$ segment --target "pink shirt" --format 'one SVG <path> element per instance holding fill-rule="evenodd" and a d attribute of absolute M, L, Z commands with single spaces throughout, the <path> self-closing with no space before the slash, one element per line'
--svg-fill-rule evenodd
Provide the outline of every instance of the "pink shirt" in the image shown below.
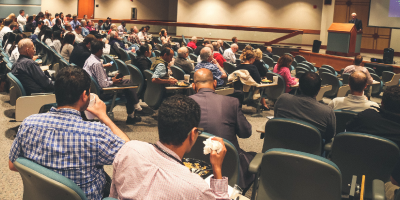
<path fill-rule="evenodd" d="M 110 197 L 121 199 L 187 199 L 200 199 L 204 200 L 211 199 L 229 199 L 228 192 L 228 178 L 218 179 L 211 178 L 210 187 L 199 175 L 191 173 L 187 167 L 179 163 L 172 158 L 166 155 L 151 144 L 139 141 L 130 141 L 121 148 L 115 158 L 113 164 L 113 174 Z M 181 160 L 178 155 L 171 150 L 164 146 L 161 142 L 155 143 L 165 151 L 179 160 Z"/>
<path fill-rule="evenodd" d="M 278 74 L 281 75 L 284 79 L 286 84 L 286 88 L 285 92 L 287 93 L 291 91 L 290 86 L 291 85 L 295 85 L 298 83 L 294 80 L 296 79 L 295 77 L 291 77 L 291 74 L 289 68 L 285 67 L 281 67 L 279 71 L 277 63 L 274 67 L 273 72 Z"/>

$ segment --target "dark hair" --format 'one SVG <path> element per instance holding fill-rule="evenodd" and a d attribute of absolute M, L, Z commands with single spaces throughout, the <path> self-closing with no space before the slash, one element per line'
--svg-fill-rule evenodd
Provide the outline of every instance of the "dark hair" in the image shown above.
<path fill-rule="evenodd" d="M 5 50 L 9 44 L 11 44 L 11 48 L 12 47 L 16 39 L 16 36 L 18 36 L 14 33 L 10 32 L 6 34 L 8 35 L 7 39 L 7 42 L 4 47 Z"/>
<path fill-rule="evenodd" d="M 8 26 L 14 21 L 11 19 L 5 19 L 4 24 L 4 26 Z"/>
<path fill-rule="evenodd" d="M 144 53 L 150 50 L 149 45 L 145 44 L 146 45 L 142 45 L 138 48 L 140 49 L 136 52 L 138 55 L 138 56 L 146 54 Z"/>
<path fill-rule="evenodd" d="M 289 67 L 291 64 L 293 60 L 293 59 L 290 55 L 286 54 L 285 54 L 279 58 L 277 63 L 278 67 L 278 69 L 282 68 L 283 67 Z"/>
<path fill-rule="evenodd" d="M 59 30 L 55 31 L 53 33 L 53 40 L 60 40 L 61 43 L 63 38 L 61 36 L 61 31 Z"/>
<path fill-rule="evenodd" d="M 91 34 L 87 35 L 83 41 L 84 45 L 85 44 L 91 43 L 93 40 L 97 40 L 95 36 Z"/>
<path fill-rule="evenodd" d="M 14 22 L 12 22 L 9 27 L 12 31 L 14 29 L 12 28 L 19 27 L 18 23 Z"/>
<path fill-rule="evenodd" d="M 160 54 L 160 58 L 161 57 L 165 55 L 169 55 L 167 56 L 171 55 L 171 51 L 172 49 L 168 47 L 167 47 L 163 49 L 162 50 Z"/>
<path fill-rule="evenodd" d="M 210 44 L 211 43 L 209 39 L 205 39 L 203 42 L 204 46 L 207 44 Z"/>
<path fill-rule="evenodd" d="M 192 98 L 182 95 L 175 95 L 164 100 L 159 109 L 158 122 L 158 126 L 159 138 L 161 142 L 172 145 L 179 146 L 185 141 L 188 136 L 188 134 L 193 128 L 198 126 L 200 121 L 200 106 Z"/>
<path fill-rule="evenodd" d="M 400 86 L 398 85 L 394 85 L 396 86 L 391 86 L 386 88 L 383 94 L 382 99 L 382 106 L 384 110 L 396 113 L 400 113 Z"/>
<path fill-rule="evenodd" d="M 98 23 L 103 23 L 103 20 L 99 20 Z"/>
<path fill-rule="evenodd" d="M 141 27 L 139 31 L 141 31 L 145 29 L 147 27 L 144 26 L 142 27 Z"/>
<path fill-rule="evenodd" d="M 358 66 L 359 65 L 362 63 L 363 59 L 364 58 L 360 55 L 356 55 L 358 56 L 355 56 L 354 60 L 354 64 Z"/>
<path fill-rule="evenodd" d="M 63 13 L 64 12 L 60 12 L 59 15 L 61 16 Z"/>
<path fill-rule="evenodd" d="M 39 34 L 38 35 L 38 39 L 41 40 L 41 37 L 44 33 L 45 35 L 45 31 L 49 28 L 48 27 L 47 25 L 43 25 L 40 30 Z"/>
<path fill-rule="evenodd" d="M 43 40 L 41 41 L 44 42 L 48 39 L 53 40 L 53 33 L 51 29 L 47 28 L 45 31 Z"/>
<path fill-rule="evenodd" d="M 320 89 L 321 85 L 321 80 L 319 75 L 313 72 L 306 72 L 305 74 L 300 77 L 299 83 L 299 87 L 302 93 L 303 94 L 308 96 L 313 97 L 317 95 Z"/>
<path fill-rule="evenodd" d="M 166 49 L 164 48 L 168 48 L 172 49 L 172 47 L 171 43 L 166 43 L 162 45 L 161 50 Z"/>
<path fill-rule="evenodd" d="M 56 101 L 59 107 L 60 106 L 73 105 L 77 102 L 84 91 L 86 91 L 87 95 L 90 95 L 89 91 L 91 82 L 91 79 L 88 73 L 84 70 L 78 67 L 69 66 L 71 67 L 65 67 L 59 70 L 56 77 L 55 82 L 55 91 Z"/>
<path fill-rule="evenodd" d="M 42 16 L 44 16 L 43 13 L 39 13 L 35 18 L 35 21 L 38 22 L 39 22 Z"/>
<path fill-rule="evenodd" d="M 21 13 L 24 12 L 24 10 L 21 10 L 20 9 L 19 14 L 23 14 Z"/>
<path fill-rule="evenodd" d="M 95 54 L 101 50 L 102 50 L 104 45 L 102 41 L 94 40 L 92 40 L 91 43 L 91 47 L 90 47 L 92 55 L 93 54 Z"/>
<path fill-rule="evenodd" d="M 9 51 L 10 56 L 12 52 L 17 46 L 18 48 L 18 45 L 19 41 L 23 39 L 25 35 L 21 33 L 22 34 L 17 34 L 15 38 L 15 40 L 12 45 Z"/>
<path fill-rule="evenodd" d="M 34 21 L 33 20 L 33 16 L 29 16 L 27 19 L 27 23 Z"/>
<path fill-rule="evenodd" d="M 366 74 L 364 72 L 360 71 L 355 71 L 357 72 L 353 72 L 349 77 L 349 85 L 352 91 L 353 90 L 358 92 L 362 92 L 367 84 L 368 79 Z M 357 74 L 362 74 L 362 76 L 358 76 Z"/>
<path fill-rule="evenodd" d="M 11 32 L 18 34 L 22 33 L 20 29 L 16 29 Z"/>
<path fill-rule="evenodd" d="M 55 20 L 56 24 L 52 26 L 56 26 L 58 23 L 59 21 L 61 26 L 62 24 L 62 22 L 60 18 Z"/>
<path fill-rule="evenodd" d="M 121 24 L 125 24 L 127 22 L 123 21 L 122 20 Z"/>
<path fill-rule="evenodd" d="M 75 34 L 74 34 L 70 32 L 68 33 L 64 36 L 64 38 L 62 44 L 62 46 L 60 50 L 60 53 L 65 44 L 69 44 L 73 45 L 75 38 Z"/>
<path fill-rule="evenodd" d="M 145 25 L 145 28 L 149 28 L 151 27 L 147 25 L 146 27 Z"/>
<path fill-rule="evenodd" d="M 235 43 L 235 41 L 237 38 L 238 37 L 233 37 L 232 40 L 233 43 Z"/>
<path fill-rule="evenodd" d="M 71 14 L 67 14 L 66 17 L 70 18 L 71 16 Z"/>
<path fill-rule="evenodd" d="M 37 21 L 37 25 L 44 24 L 44 22 L 40 20 L 41 21 Z"/>
<path fill-rule="evenodd" d="M 59 16 L 58 12 L 57 14 L 56 12 L 55 17 Z"/>

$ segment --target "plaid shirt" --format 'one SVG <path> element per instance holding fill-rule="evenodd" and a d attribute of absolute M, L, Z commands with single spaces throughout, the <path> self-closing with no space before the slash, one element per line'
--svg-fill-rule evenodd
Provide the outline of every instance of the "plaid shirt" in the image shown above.
<path fill-rule="evenodd" d="M 129 34 L 128 41 L 134 44 L 136 43 L 140 45 L 141 45 L 140 39 L 139 38 L 137 34 L 133 33 L 130 35 Z"/>
<path fill-rule="evenodd" d="M 108 77 L 103 66 L 103 65 L 98 57 L 93 54 L 90 55 L 90 56 L 85 62 L 83 69 L 92 77 L 94 77 L 94 79 L 96 79 L 100 87 L 103 88 L 109 87 L 113 85 L 113 82 L 108 80 Z"/>
<path fill-rule="evenodd" d="M 222 73 L 218 67 L 215 64 L 208 62 L 203 61 L 199 63 L 195 66 L 195 71 L 197 71 L 199 69 L 204 68 L 208 69 L 212 72 L 214 79 L 218 80 L 217 81 L 217 86 L 222 86 L 224 84 L 224 80 L 222 78 L 221 80 Z"/>
<path fill-rule="evenodd" d="M 110 128 L 98 122 L 91 122 L 83 121 L 78 110 L 70 109 L 57 109 L 53 107 L 48 113 L 32 115 L 26 118 L 20 126 L 17 134 L 10 151 L 9 159 L 12 163 L 19 157 L 25 157 L 72 180 L 84 191 L 88 199 L 102 199 L 102 193 L 105 182 L 105 177 L 103 165 L 111 165 L 115 157 L 120 148 L 124 145 L 124 141 L 113 133 Z"/>

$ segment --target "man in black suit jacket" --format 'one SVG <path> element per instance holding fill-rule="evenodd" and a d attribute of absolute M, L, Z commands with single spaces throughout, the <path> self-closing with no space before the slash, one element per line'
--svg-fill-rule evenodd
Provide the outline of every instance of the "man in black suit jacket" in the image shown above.
<path fill-rule="evenodd" d="M 352 19 L 348 21 L 350 22 L 348 23 L 354 23 L 356 27 L 357 31 L 357 32 L 361 32 L 362 30 L 362 20 L 361 20 L 357 18 L 357 14 L 356 13 L 352 13 Z"/>
<path fill-rule="evenodd" d="M 252 133 L 252 127 L 243 114 L 241 109 L 239 106 L 239 102 L 237 98 L 215 94 L 215 89 L 217 85 L 217 81 L 213 79 L 213 75 L 210 70 L 203 68 L 196 71 L 194 75 L 194 80 L 193 89 L 198 93 L 189 97 L 193 99 L 200 105 L 201 111 L 201 118 L 199 127 L 204 128 L 204 131 L 225 139 L 231 142 L 235 146 L 239 153 L 241 169 L 240 170 L 240 181 L 239 185 L 245 192 L 254 180 L 254 176 L 248 172 L 248 168 L 249 164 L 256 154 L 255 152 L 246 152 L 240 149 L 237 138 L 249 138 Z"/>

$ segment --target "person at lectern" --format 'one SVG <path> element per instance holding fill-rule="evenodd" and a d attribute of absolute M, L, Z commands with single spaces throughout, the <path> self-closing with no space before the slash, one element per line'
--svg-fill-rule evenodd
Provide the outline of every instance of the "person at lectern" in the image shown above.
<path fill-rule="evenodd" d="M 357 14 L 356 13 L 352 13 L 352 19 L 348 21 L 350 22 L 348 23 L 354 23 L 356 27 L 357 31 L 358 32 L 362 32 L 362 20 L 361 20 L 357 18 Z"/>

